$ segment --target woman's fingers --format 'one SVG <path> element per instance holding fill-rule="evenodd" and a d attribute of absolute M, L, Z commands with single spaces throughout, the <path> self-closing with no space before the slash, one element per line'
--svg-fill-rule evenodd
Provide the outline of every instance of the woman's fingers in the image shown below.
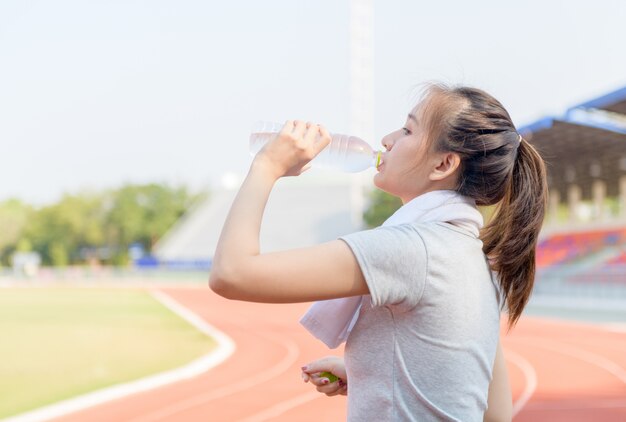
<path fill-rule="evenodd" d="M 316 152 L 318 152 L 325 148 L 331 140 L 331 136 L 327 130 L 323 126 L 310 122 L 305 122 L 297 120 L 293 121 L 292 120 L 286 122 L 281 131 L 286 134 L 292 134 L 295 139 L 303 139 L 307 144 L 314 145 Z"/>
<path fill-rule="evenodd" d="M 300 121 L 296 120 L 294 129 L 293 134 L 296 139 L 299 139 L 303 137 L 307 129 L 306 124 L 304 121 Z"/>
<path fill-rule="evenodd" d="M 334 356 L 328 356 L 303 366 L 301 376 L 304 382 L 310 382 L 315 386 L 317 391 L 328 396 L 343 395 L 347 395 L 347 380 L 344 363 L 342 358 Z M 331 382 L 328 377 L 328 371 L 336 375 L 340 375 L 336 381 Z"/>
<path fill-rule="evenodd" d="M 316 388 L 318 392 L 323 393 L 328 395 L 332 394 L 336 394 L 342 388 L 342 384 L 341 386 L 337 380 L 336 382 L 329 383 L 331 382 L 323 383 L 320 385 L 316 385 Z"/>
<path fill-rule="evenodd" d="M 347 385 L 345 385 L 338 388 L 338 389 L 330 393 L 326 393 L 327 396 L 343 395 L 347 395 Z"/>
<path fill-rule="evenodd" d="M 319 125 L 318 127 L 319 129 L 318 134 L 315 136 L 319 135 L 319 141 L 315 143 L 313 149 L 314 147 L 315 153 L 316 155 L 320 153 L 322 150 L 328 146 L 332 139 L 332 138 L 329 132 L 323 126 Z"/>
<path fill-rule="evenodd" d="M 309 374 L 311 383 L 312 383 L 317 386 L 324 386 L 330 384 L 330 382 L 328 378 L 320 376 L 319 372 L 314 374 Z"/>
<path fill-rule="evenodd" d="M 285 123 L 279 135 L 263 149 L 261 155 L 265 155 L 276 169 L 276 173 L 281 177 L 286 176 L 297 176 L 307 171 L 311 168 L 310 161 L 318 155 L 321 150 L 327 146 L 330 141 L 330 136 L 324 137 L 319 126 L 315 123 L 298 120 L 288 120 Z"/>
<path fill-rule="evenodd" d="M 291 134 L 293 131 L 295 126 L 294 121 L 290 120 L 286 121 L 282 128 L 281 133 L 286 134 Z"/>
<path fill-rule="evenodd" d="M 307 144 L 314 144 L 317 140 L 320 135 L 319 129 L 319 125 L 309 122 L 307 122 L 307 129 L 304 138 Z"/>
<path fill-rule="evenodd" d="M 319 127 L 320 133 L 322 137 L 322 141 L 325 141 L 330 142 L 331 138 L 331 135 L 325 127 L 321 125 L 319 125 Z"/>
<path fill-rule="evenodd" d="M 311 375 L 314 374 L 318 374 L 322 372 L 329 372 L 344 380 L 347 380 L 347 376 L 343 359 L 341 357 L 333 356 L 328 356 L 312 362 L 302 367 L 302 371 L 307 373 Z"/>

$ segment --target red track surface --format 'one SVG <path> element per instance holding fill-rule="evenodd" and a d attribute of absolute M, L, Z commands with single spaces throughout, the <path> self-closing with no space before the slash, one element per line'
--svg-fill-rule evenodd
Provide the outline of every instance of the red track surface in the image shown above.
<path fill-rule="evenodd" d="M 341 350 L 330 352 L 299 325 L 298 321 L 308 304 L 282 305 L 251 304 L 222 299 L 206 289 L 166 289 L 162 290 L 231 337 L 238 347 L 235 353 L 221 365 L 194 379 L 114 401 L 62 418 L 57 421 L 125 421 L 134 422 L 173 421 L 258 422 L 267 420 L 309 422 L 346 420 L 345 397 L 325 397 L 301 381 L 299 367 L 311 360 L 329 354 L 340 354 Z M 523 317 L 516 328 L 503 338 L 515 401 L 521 408 L 514 420 L 519 422 L 532 421 L 626 421 L 626 334 L 586 325 Z"/>

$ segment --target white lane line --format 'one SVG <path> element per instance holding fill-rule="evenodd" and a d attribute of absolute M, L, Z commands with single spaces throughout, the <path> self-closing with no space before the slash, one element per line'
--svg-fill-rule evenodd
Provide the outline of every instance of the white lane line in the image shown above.
<path fill-rule="evenodd" d="M 172 405 L 160 409 L 156 411 L 131 420 L 126 422 L 151 422 L 167 418 L 178 413 L 203 405 L 211 401 L 249 389 L 279 376 L 291 368 L 299 358 L 300 352 L 296 343 L 288 339 L 265 334 L 260 335 L 283 345 L 287 349 L 287 353 L 278 363 L 266 370 L 255 375 L 216 389 L 212 391 L 201 393 L 187 398 Z"/>
<path fill-rule="evenodd" d="M 607 323 L 602 326 L 605 330 L 616 333 L 626 333 L 626 323 Z"/>
<path fill-rule="evenodd" d="M 626 371 L 617 363 L 601 355 L 587 351 L 575 346 L 559 341 L 527 336 L 529 337 L 517 337 L 511 340 L 523 342 L 527 343 L 529 341 L 533 342 L 531 347 L 537 347 L 567 355 L 586 362 L 605 370 L 619 379 L 622 383 L 626 384 Z"/>
<path fill-rule="evenodd" d="M 294 408 L 321 397 L 327 397 L 319 392 L 310 393 L 310 392 L 287 400 L 283 401 L 260 412 L 244 419 L 243 419 L 238 422 L 263 422 L 279 416 Z"/>
<path fill-rule="evenodd" d="M 206 355 L 182 367 L 160 373 L 130 382 L 116 385 L 24 413 L 2 420 L 2 422 L 41 422 L 67 415 L 97 405 L 134 394 L 150 390 L 176 382 L 194 377 L 220 364 L 231 356 L 236 348 L 234 343 L 230 338 L 207 323 L 198 316 L 162 292 L 152 290 L 151 295 L 161 303 L 203 333 L 213 338 L 217 343 L 217 347 Z"/>
<path fill-rule="evenodd" d="M 562 348 L 543 345 L 541 347 L 557 351 L 588 362 L 604 369 L 619 379 L 622 383 L 626 384 L 626 371 L 619 365 L 615 362 L 605 357 L 595 353 L 586 351 L 577 347 L 568 345 L 561 343 L 565 351 Z"/>
<path fill-rule="evenodd" d="M 513 404 L 513 417 L 518 414 L 531 398 L 537 387 L 537 375 L 535 369 L 529 361 L 519 354 L 512 351 L 505 347 L 504 350 L 505 360 L 508 360 L 519 368 L 522 372 L 526 380 L 524 389 L 521 395 Z"/>

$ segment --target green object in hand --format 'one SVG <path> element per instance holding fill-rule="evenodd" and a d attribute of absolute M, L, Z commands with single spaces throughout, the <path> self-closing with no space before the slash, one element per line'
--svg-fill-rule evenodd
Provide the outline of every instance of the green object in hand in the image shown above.
<path fill-rule="evenodd" d="M 331 383 L 336 382 L 339 378 L 335 375 L 330 372 L 321 372 L 320 375 L 320 377 L 324 377 L 328 379 L 330 384 Z"/>

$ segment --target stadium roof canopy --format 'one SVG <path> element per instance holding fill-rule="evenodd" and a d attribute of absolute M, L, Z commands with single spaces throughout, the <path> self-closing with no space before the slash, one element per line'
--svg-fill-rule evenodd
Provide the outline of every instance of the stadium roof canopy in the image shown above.
<path fill-rule="evenodd" d="M 525 138 L 539 150 L 547 164 L 550 189 L 559 192 L 562 201 L 566 200 L 568 186 L 574 184 L 581 188 L 583 199 L 591 199 L 593 181 L 600 180 L 606 183 L 607 196 L 617 196 L 619 192 L 619 178 L 626 175 L 626 87 L 618 90 L 570 108 L 561 118 L 547 117 L 519 129 Z"/>
<path fill-rule="evenodd" d="M 620 89 L 572 107 L 572 109 L 579 108 L 584 108 L 588 109 L 590 108 L 606 110 L 607 111 L 626 115 L 626 86 Z"/>

